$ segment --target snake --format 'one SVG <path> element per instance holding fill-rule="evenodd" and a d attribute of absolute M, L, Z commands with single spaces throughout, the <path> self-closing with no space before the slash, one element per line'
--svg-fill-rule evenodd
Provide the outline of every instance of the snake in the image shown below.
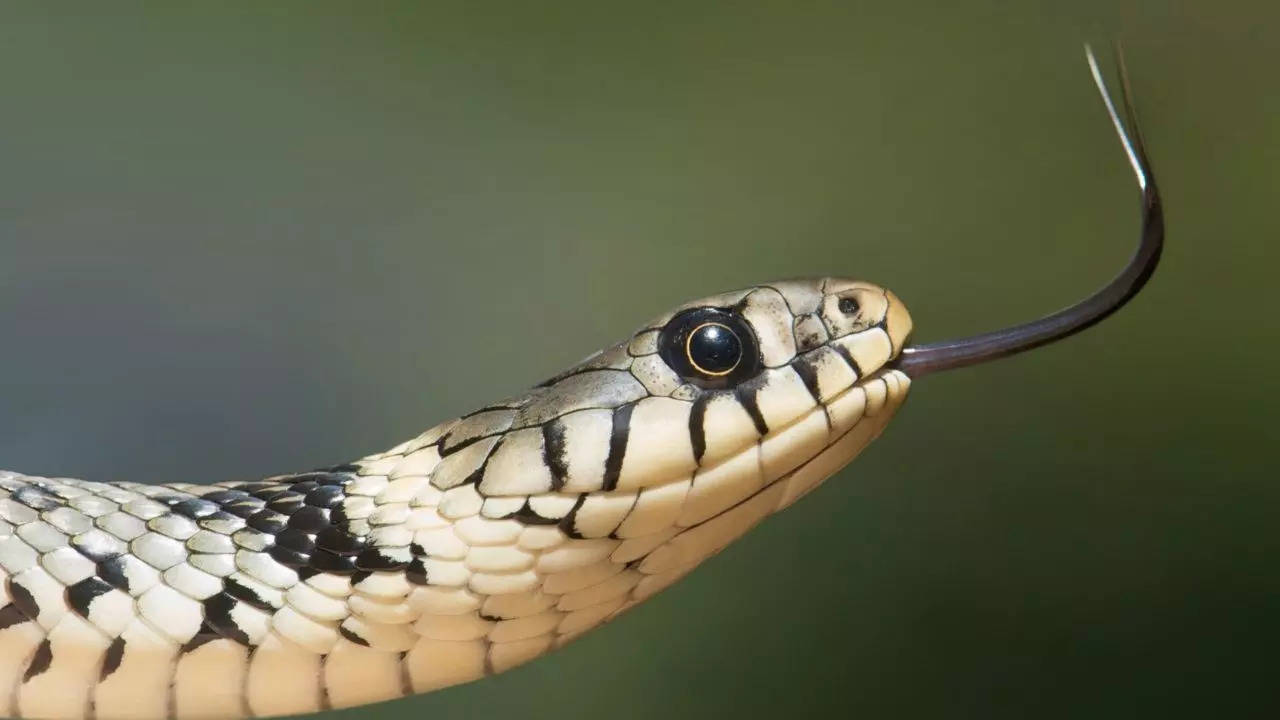
<path fill-rule="evenodd" d="M 309 472 L 214 484 L 99 482 L 0 471 L 0 713 L 17 718 L 228 718 L 310 713 L 423 693 L 504 672 L 567 644 L 667 588 L 769 516 L 800 500 L 853 460 L 893 419 L 914 381 L 927 374 L 992 360 L 1061 339 L 1100 321 L 1136 295 L 1156 268 L 1165 234 L 1160 200 L 1136 120 L 1121 57 L 1123 120 L 1090 50 L 1090 71 L 1141 189 L 1143 225 L 1138 251 L 1111 283 L 1069 308 L 1022 325 L 956 340 L 915 345 L 911 316 L 897 294 L 872 283 L 834 277 L 766 283 L 689 302 L 643 325 L 628 338 L 523 393 L 444 422 L 384 452 Z"/>

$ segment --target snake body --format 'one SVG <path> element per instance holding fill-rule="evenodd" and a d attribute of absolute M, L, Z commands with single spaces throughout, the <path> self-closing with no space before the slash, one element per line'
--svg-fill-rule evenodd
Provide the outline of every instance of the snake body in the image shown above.
<path fill-rule="evenodd" d="M 776 283 L 695 301 L 647 324 L 631 337 L 526 393 L 434 427 L 406 443 L 339 467 L 251 482 L 153 485 L 91 482 L 0 473 L 0 713 L 23 718 L 218 718 L 291 714 L 364 704 L 469 681 L 524 663 L 619 615 L 677 580 L 770 514 L 794 502 L 848 462 L 879 434 L 906 396 L 909 378 L 887 365 L 900 353 L 911 329 L 909 314 L 893 294 L 868 283 L 824 279 Z M 702 373 L 687 366 L 697 342 L 720 342 L 732 329 L 748 347 L 743 366 Z M 725 361 L 713 351 L 705 363 Z"/>
<path fill-rule="evenodd" d="M 1109 284 L 1069 308 L 1022 325 L 955 340 L 906 347 L 912 320 L 896 295 L 872 284 L 840 279 L 779 282 L 693 301 L 649 322 L 631 337 L 523 394 L 438 425 L 394 448 L 337 467 L 251 482 L 151 485 L 0 474 L 0 713 L 22 718 L 225 718 L 290 714 L 358 705 L 427 691 L 499 673 L 560 647 L 672 584 L 772 513 L 789 506 L 847 463 L 878 436 L 904 400 L 912 378 L 1021 352 L 1072 335 L 1108 316 L 1136 295 L 1155 269 L 1164 243 L 1161 202 L 1124 86 L 1129 136 L 1090 51 L 1089 66 L 1142 190 L 1143 236 L 1133 259 Z"/>

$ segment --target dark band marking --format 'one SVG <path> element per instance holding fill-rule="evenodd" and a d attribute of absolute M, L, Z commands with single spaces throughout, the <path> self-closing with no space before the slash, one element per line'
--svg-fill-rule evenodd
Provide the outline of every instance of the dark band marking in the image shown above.
<path fill-rule="evenodd" d="M 171 509 L 174 513 L 185 516 L 192 519 L 199 519 L 214 514 L 220 510 L 220 506 L 214 502 L 205 499 L 197 498 L 181 499 L 172 505 Z"/>
<path fill-rule="evenodd" d="M 555 492 L 560 490 L 564 487 L 568 473 L 566 446 L 566 429 L 561 419 L 557 418 L 546 423 L 542 426 L 543 434 L 543 456 L 544 462 L 551 472 L 551 491 Z"/>
<path fill-rule="evenodd" d="M 360 469 L 358 465 L 352 464 L 338 465 L 323 471 L 317 471 L 295 475 L 293 479 L 297 481 L 313 482 L 317 485 L 324 486 L 344 486 L 352 482 L 351 474 Z"/>
<path fill-rule="evenodd" d="M 356 571 L 353 557 L 338 555 L 322 549 L 317 549 L 311 554 L 310 567 L 316 571 L 328 573 L 349 575 Z"/>
<path fill-rule="evenodd" d="M 818 377 L 816 363 L 808 356 L 804 356 L 797 359 L 793 364 L 793 368 L 801 379 L 804 385 L 815 402 L 821 404 L 822 400 L 819 387 Z"/>
<path fill-rule="evenodd" d="M 289 517 L 288 527 L 306 533 L 314 533 L 330 525 L 333 510 L 314 506 L 308 506 L 299 509 Z"/>
<path fill-rule="evenodd" d="M 51 645 L 51 641 L 46 637 L 37 648 L 31 659 L 23 678 L 24 683 L 41 674 L 49 668 L 52 658 Z"/>
<path fill-rule="evenodd" d="M 456 444 L 446 446 L 447 441 L 451 439 L 451 434 L 447 435 L 439 441 L 437 445 L 441 458 L 446 457 L 466 448 L 475 443 L 487 438 L 502 433 L 493 433 L 465 439 Z"/>
<path fill-rule="evenodd" d="M 32 620 L 27 616 L 15 605 L 11 603 L 0 608 L 0 631 L 19 624 Z"/>
<path fill-rule="evenodd" d="M 576 516 L 578 512 L 583 505 L 586 498 L 586 494 L 579 494 L 573 507 L 558 523 L 561 530 L 569 537 L 575 539 L 583 539 L 582 535 L 576 531 Z"/>
<path fill-rule="evenodd" d="M 18 489 L 12 493 L 10 497 L 26 506 L 39 511 L 52 510 L 65 504 L 62 500 L 45 488 L 37 485 L 31 484 Z"/>
<path fill-rule="evenodd" d="M 356 558 L 369 546 L 367 522 L 350 520 L 343 511 L 347 487 L 353 479 L 350 471 L 360 469 L 355 465 L 341 465 L 322 471 L 309 472 L 263 482 L 243 483 L 205 495 L 204 499 L 219 503 L 224 511 L 244 517 L 249 528 L 266 537 L 264 550 L 277 562 L 298 572 L 303 580 L 319 572 L 347 575 L 356 571 Z M 392 555 L 390 559 L 365 555 L 365 564 L 402 567 L 399 556 Z"/>
<path fill-rule="evenodd" d="M 253 647 L 248 636 L 235 622 L 230 615 L 238 601 L 224 592 L 216 594 L 206 599 L 203 603 L 205 614 L 205 624 L 218 635 L 230 639 L 247 647 Z"/>
<path fill-rule="evenodd" d="M 305 496 L 292 493 L 274 498 L 267 503 L 267 509 L 280 514 L 281 522 L 285 521 L 284 517 L 292 514 L 300 509 L 304 504 Z"/>
<path fill-rule="evenodd" d="M 734 393 L 736 398 L 750 416 L 757 432 L 761 436 L 767 435 L 769 431 L 767 423 L 764 418 L 758 404 L 757 395 L 759 388 L 759 383 L 745 383 L 735 388 Z"/>
<path fill-rule="evenodd" d="M 292 526 L 292 522 L 290 527 L 275 535 L 275 548 L 283 547 L 298 553 L 309 554 L 315 547 L 315 542 L 313 536 L 298 528 Z"/>
<path fill-rule="evenodd" d="M 455 424 L 435 443 L 441 456 L 446 457 L 483 440 L 497 436 L 501 436 L 513 429 L 512 424 L 515 418 L 518 408 L 491 408 L 487 410 L 478 411 L 465 417 L 470 418 L 485 412 L 503 413 L 511 415 L 487 426 L 473 427 L 462 421 Z M 467 436 L 468 431 L 476 434 Z"/>
<path fill-rule="evenodd" d="M 456 486 L 469 485 L 478 486 L 484 475 L 489 461 L 500 446 L 505 443 L 509 435 L 504 435 L 501 439 L 491 445 L 486 452 L 485 457 L 473 471 Z"/>
<path fill-rule="evenodd" d="M 226 577 L 224 581 L 224 593 L 232 598 L 242 601 L 252 606 L 268 612 L 274 612 L 276 608 L 256 591 L 231 577 Z"/>
<path fill-rule="evenodd" d="M 331 508 L 341 505 L 346 496 L 345 490 L 341 485 L 321 484 L 306 494 L 305 501 L 307 505 L 322 508 Z"/>
<path fill-rule="evenodd" d="M 204 494 L 201 499 L 221 506 L 251 497 L 247 492 L 239 489 L 224 488 Z"/>
<path fill-rule="evenodd" d="M 407 547 L 390 547 L 380 548 L 372 547 L 363 551 L 355 557 L 355 565 L 359 571 L 394 571 L 404 569 L 413 559 Z M 357 582 L 354 577 L 352 582 Z"/>
<path fill-rule="evenodd" d="M 9 594 L 13 605 L 17 607 L 19 611 L 29 619 L 34 620 L 38 617 L 40 609 L 31 592 L 24 586 L 13 578 L 9 578 L 7 582 Z"/>
<path fill-rule="evenodd" d="M 415 557 L 405 569 L 405 575 L 407 580 L 411 583 L 417 585 L 428 585 L 428 576 L 424 561 L 422 557 Z"/>
<path fill-rule="evenodd" d="M 607 491 L 616 489 L 628 442 L 631 418 L 635 407 L 634 403 L 629 403 L 615 409 L 612 418 L 612 429 L 611 433 L 609 451 L 605 464 L 602 489 Z"/>
<path fill-rule="evenodd" d="M 210 517 L 229 516 L 246 520 L 265 507 L 265 503 L 253 497 L 248 497 L 244 499 L 224 505 L 224 513 L 218 513 Z M 208 526 L 208 523 L 201 522 L 200 525 L 206 529 L 213 529 Z"/>
<path fill-rule="evenodd" d="M 560 518 L 548 518 L 540 515 L 530 507 L 527 501 L 518 511 L 506 517 L 517 521 L 525 525 L 555 525 L 560 522 Z"/>
<path fill-rule="evenodd" d="M 269 509 L 263 509 L 248 518 L 247 525 L 253 529 L 268 535 L 274 535 L 280 533 L 287 527 L 288 517 Z"/>
<path fill-rule="evenodd" d="M 112 640 L 105 653 L 102 666 L 100 672 L 100 682 L 106 679 L 118 669 L 122 660 L 125 644 L 123 636 L 118 636 Z"/>
<path fill-rule="evenodd" d="M 285 566 L 299 571 L 305 568 L 311 561 L 311 557 L 309 553 L 304 553 L 278 544 L 272 546 L 269 551 L 270 556 L 279 563 Z"/>
<path fill-rule="evenodd" d="M 831 343 L 830 347 L 847 363 L 854 372 L 857 379 L 861 379 L 864 374 L 862 369 L 852 355 L 847 347 L 840 343 Z"/>
<path fill-rule="evenodd" d="M 346 528 L 330 526 L 318 532 L 315 539 L 316 547 L 332 553 L 336 555 L 353 556 L 358 554 L 366 548 L 368 544 L 367 538 L 349 533 Z"/>
<path fill-rule="evenodd" d="M 130 591 L 129 582 L 124 568 L 123 556 L 117 556 L 99 562 L 96 567 L 96 575 L 110 585 L 126 592 Z"/>
<path fill-rule="evenodd" d="M 707 407 L 711 402 L 713 394 L 704 392 L 698 396 L 692 404 L 688 426 L 695 463 L 700 464 L 706 448 L 706 442 L 704 421 Z"/>
<path fill-rule="evenodd" d="M 340 634 L 345 638 L 354 643 L 366 647 L 370 647 L 370 643 L 368 641 L 349 629 L 343 624 L 339 629 Z"/>
<path fill-rule="evenodd" d="M 112 586 L 96 577 L 89 577 L 66 588 L 65 593 L 65 601 L 71 609 L 82 617 L 88 619 L 91 603 L 97 598 L 111 591 Z"/>

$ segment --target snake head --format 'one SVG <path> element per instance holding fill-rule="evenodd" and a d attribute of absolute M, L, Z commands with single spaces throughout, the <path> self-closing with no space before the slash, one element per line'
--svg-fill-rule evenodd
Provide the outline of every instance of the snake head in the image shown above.
<path fill-rule="evenodd" d="M 791 502 L 852 459 L 876 435 L 904 397 L 909 380 L 888 366 L 901 351 L 911 330 L 911 319 L 898 297 L 876 285 L 850 280 L 826 278 L 772 283 L 689 302 L 645 324 L 629 338 L 515 398 L 491 405 L 428 433 L 416 445 L 432 444 L 440 460 L 432 461 L 431 484 L 439 490 L 482 502 L 488 518 L 515 520 L 527 526 L 555 525 L 569 539 L 608 538 L 615 546 L 609 560 L 623 564 L 641 561 L 641 573 L 694 565 L 737 535 L 721 533 L 713 544 L 671 551 L 688 532 L 751 504 L 753 522 Z M 667 560 L 651 559 L 660 548 L 667 548 Z"/>

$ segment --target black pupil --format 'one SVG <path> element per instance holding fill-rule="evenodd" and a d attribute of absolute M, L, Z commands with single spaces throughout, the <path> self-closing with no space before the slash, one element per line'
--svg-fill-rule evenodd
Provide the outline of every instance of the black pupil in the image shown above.
<path fill-rule="evenodd" d="M 853 299 L 848 297 L 839 299 L 838 307 L 841 312 L 847 314 L 855 314 L 859 308 L 858 303 Z"/>
<path fill-rule="evenodd" d="M 696 328 L 689 339 L 688 346 L 689 359 L 698 370 L 710 374 L 724 374 L 734 369 L 741 359 L 742 349 L 741 341 L 733 331 L 724 325 L 713 323 L 709 323 Z"/>

